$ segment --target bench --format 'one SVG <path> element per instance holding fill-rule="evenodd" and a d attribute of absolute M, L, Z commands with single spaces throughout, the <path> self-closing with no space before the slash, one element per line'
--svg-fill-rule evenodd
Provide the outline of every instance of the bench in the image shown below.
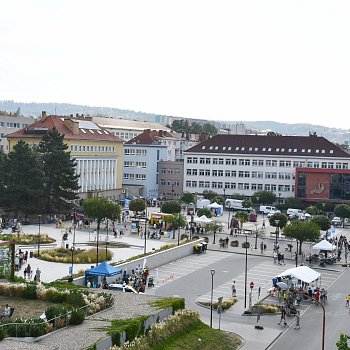
<path fill-rule="evenodd" d="M 270 232 L 270 236 L 276 235 L 276 234 L 275 230 L 274 232 Z"/>

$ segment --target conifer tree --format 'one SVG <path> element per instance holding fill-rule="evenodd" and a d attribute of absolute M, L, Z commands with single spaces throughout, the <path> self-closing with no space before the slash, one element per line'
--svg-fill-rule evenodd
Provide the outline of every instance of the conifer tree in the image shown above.
<path fill-rule="evenodd" d="M 44 174 L 44 194 L 45 212 L 50 213 L 57 211 L 66 210 L 72 207 L 71 201 L 78 198 L 77 192 L 79 188 L 78 180 L 79 176 L 75 174 L 76 161 L 71 157 L 71 153 L 68 149 L 68 145 L 64 143 L 64 135 L 61 135 L 56 128 L 51 129 L 43 136 L 42 141 L 39 143 L 38 150 L 42 163 Z"/>
<path fill-rule="evenodd" d="M 36 152 L 25 142 L 21 140 L 14 146 L 12 151 L 8 154 L 8 158 L 5 162 L 6 166 L 6 170 L 4 175 L 5 187 L 6 187 L 5 194 L 7 204 L 14 212 L 16 218 L 20 212 L 26 216 L 29 213 L 40 212 L 41 206 L 40 204 L 43 191 L 43 173 Z"/>

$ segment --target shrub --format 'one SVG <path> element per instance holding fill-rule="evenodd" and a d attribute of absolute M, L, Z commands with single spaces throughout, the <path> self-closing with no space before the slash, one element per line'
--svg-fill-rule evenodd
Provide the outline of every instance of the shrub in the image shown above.
<path fill-rule="evenodd" d="M 73 305 L 79 307 L 85 306 L 86 304 L 84 300 L 83 296 L 81 292 L 75 290 L 71 290 L 69 294 L 67 295 L 66 302 L 71 305 Z"/>
<path fill-rule="evenodd" d="M 29 299 L 37 299 L 37 297 L 36 284 L 27 284 L 24 290 L 23 291 L 23 297 Z"/>
<path fill-rule="evenodd" d="M 181 240 L 186 240 L 184 239 L 188 240 L 189 236 L 186 234 L 181 234 L 180 239 Z"/>
<path fill-rule="evenodd" d="M 84 311 L 80 309 L 73 309 L 71 313 L 71 315 L 69 323 L 72 325 L 76 325 L 80 324 L 84 321 L 85 317 Z"/>
<path fill-rule="evenodd" d="M 250 242 L 243 242 L 242 244 L 242 248 L 249 248 L 250 246 Z"/>
<path fill-rule="evenodd" d="M 177 311 L 185 308 L 185 299 L 183 298 L 166 298 L 164 299 L 160 299 L 155 301 L 150 304 L 153 306 L 155 306 L 164 309 L 170 307 L 172 307 L 172 310 L 173 314 Z"/>
<path fill-rule="evenodd" d="M 45 311 L 46 319 L 51 322 L 49 323 L 54 323 L 54 320 L 51 320 L 61 315 L 63 315 L 67 313 L 69 311 L 67 306 L 63 305 L 54 305 L 56 306 L 51 306 L 46 309 Z"/>
<path fill-rule="evenodd" d="M 239 243 L 239 241 L 238 240 L 235 240 L 231 241 L 231 246 L 234 247 L 238 247 Z"/>
<path fill-rule="evenodd" d="M 4 339 L 5 337 L 5 332 L 4 327 L 0 327 L 0 341 Z"/>

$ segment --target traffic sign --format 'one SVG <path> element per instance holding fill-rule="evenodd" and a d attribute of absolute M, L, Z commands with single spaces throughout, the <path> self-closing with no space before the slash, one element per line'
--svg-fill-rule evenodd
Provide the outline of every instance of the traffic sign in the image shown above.
<path fill-rule="evenodd" d="M 254 282 L 250 282 L 250 288 L 253 289 L 254 287 Z"/>

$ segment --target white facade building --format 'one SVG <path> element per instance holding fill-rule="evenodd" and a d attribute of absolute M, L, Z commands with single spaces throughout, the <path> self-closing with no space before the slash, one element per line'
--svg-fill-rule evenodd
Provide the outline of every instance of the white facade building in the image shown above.
<path fill-rule="evenodd" d="M 193 193 L 201 193 L 206 190 L 214 191 L 227 197 L 236 193 L 250 197 L 257 191 L 265 190 L 274 192 L 280 200 L 295 196 L 295 176 L 297 168 L 350 169 L 350 155 L 324 138 L 315 135 L 307 136 L 271 136 L 249 135 L 217 135 L 204 142 L 185 151 L 184 174 L 184 185 L 183 190 Z"/>

